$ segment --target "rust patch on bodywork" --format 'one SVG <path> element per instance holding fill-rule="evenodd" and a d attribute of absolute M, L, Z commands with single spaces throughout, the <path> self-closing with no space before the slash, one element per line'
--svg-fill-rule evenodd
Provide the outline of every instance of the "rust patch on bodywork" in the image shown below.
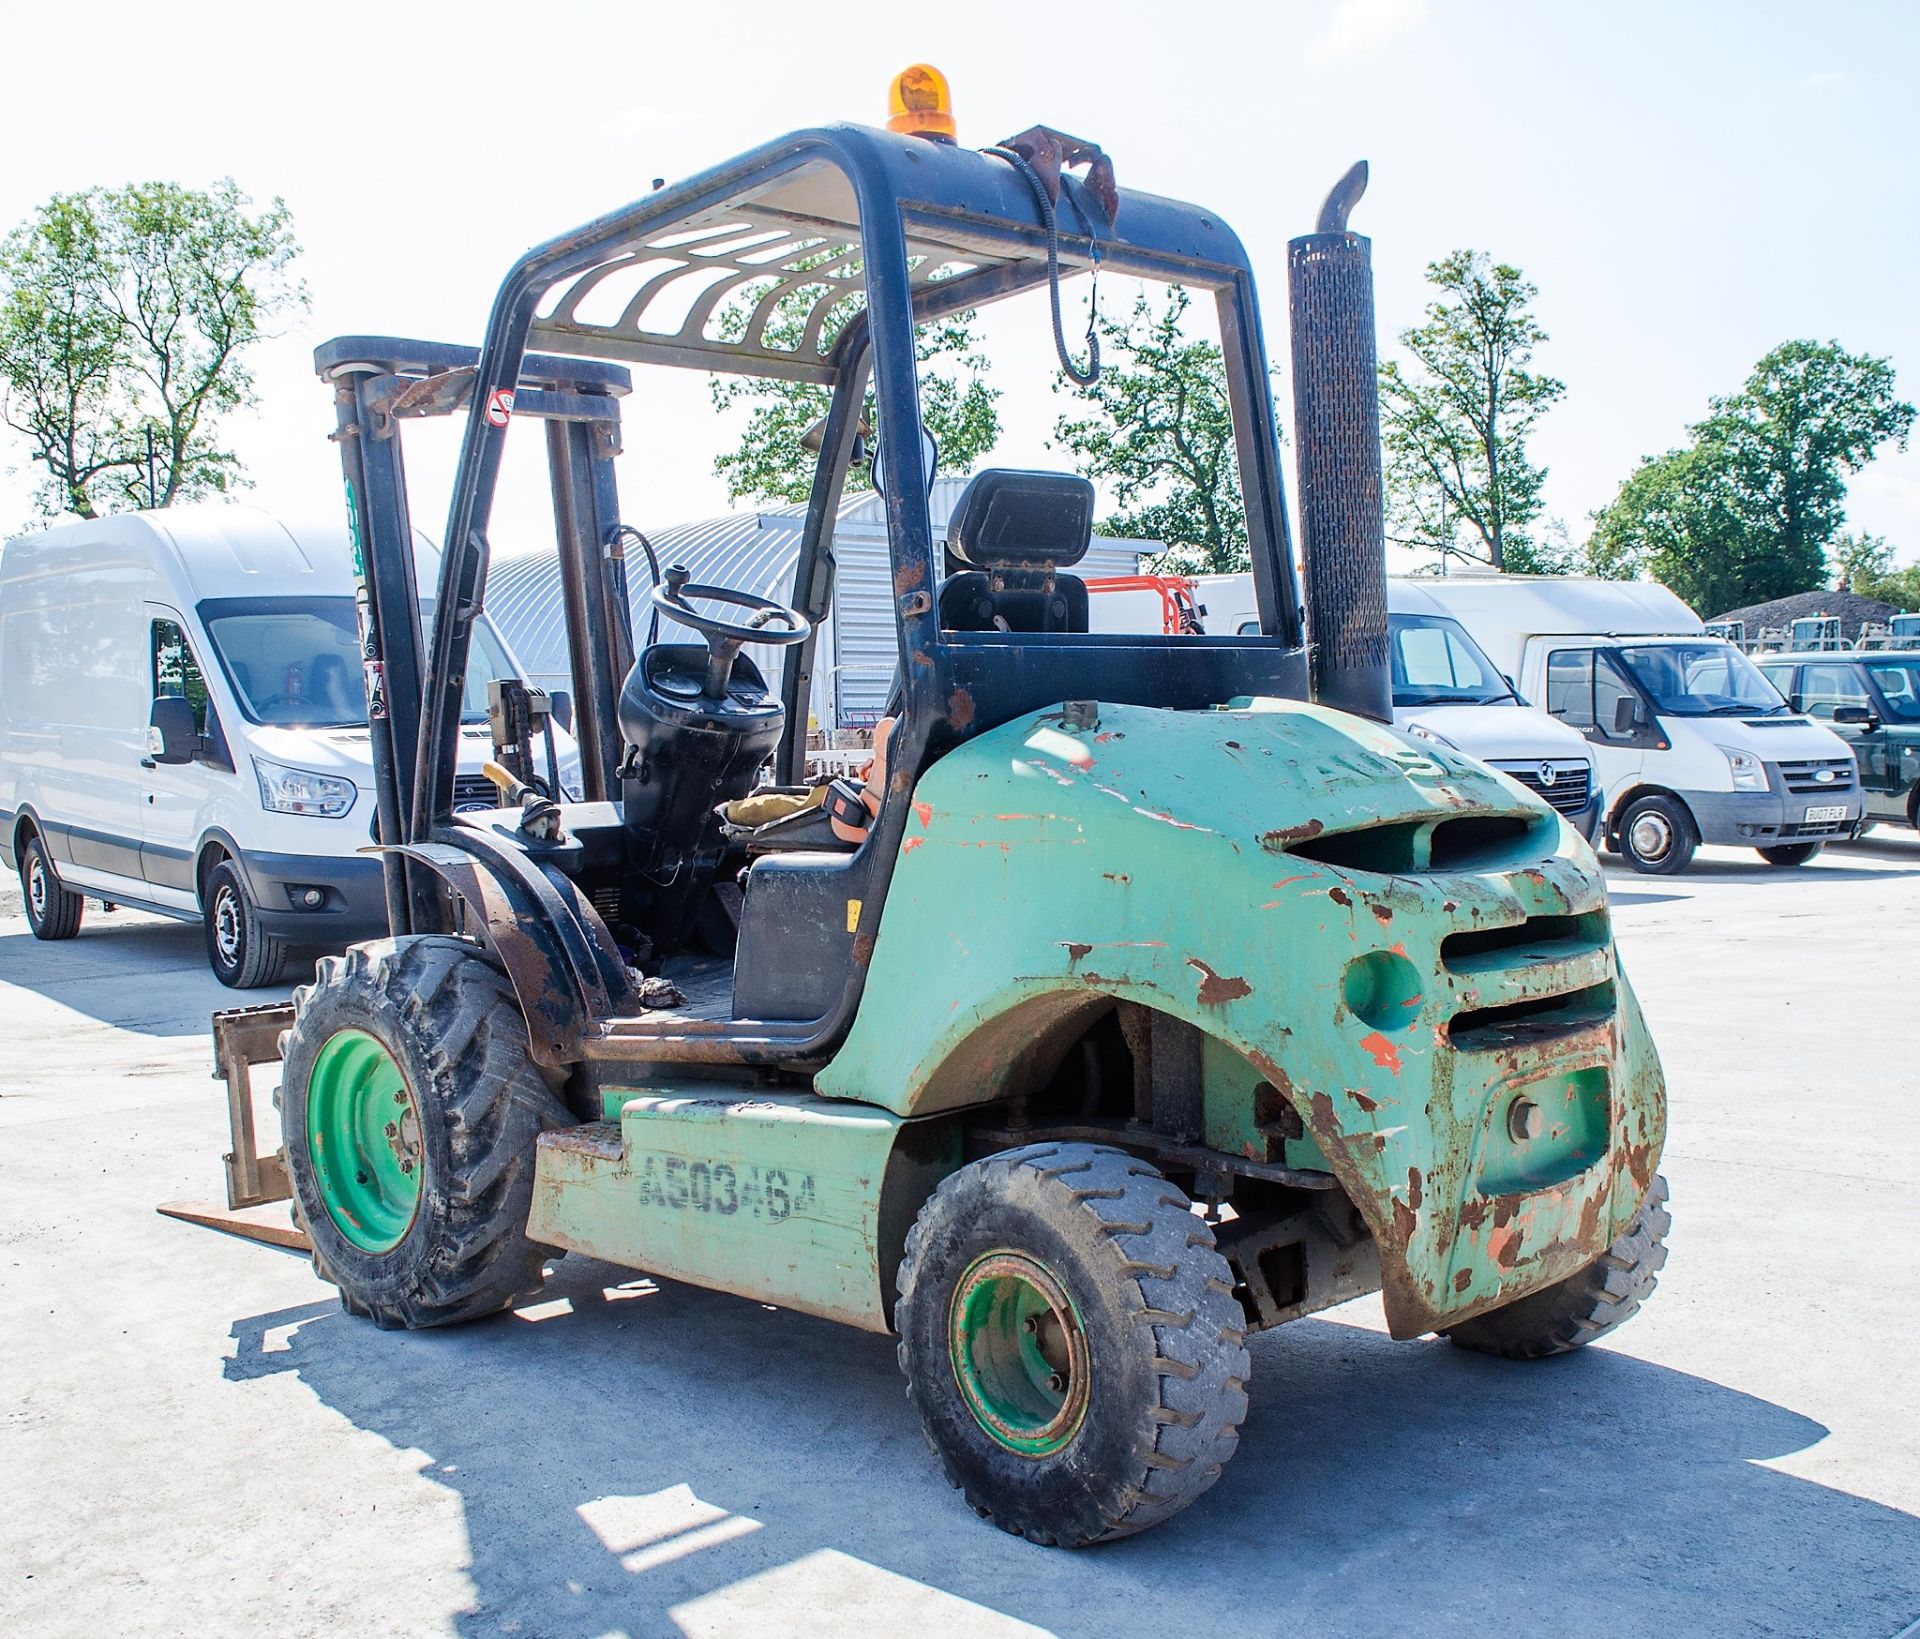
<path fill-rule="evenodd" d="M 1335 903 L 1347 908 L 1351 908 L 1352 902 L 1351 896 L 1340 886 L 1336 885 L 1328 889 L 1328 897 Z"/>
<path fill-rule="evenodd" d="M 971 692 L 963 688 L 956 688 L 949 697 L 947 704 L 948 718 L 955 728 L 964 731 L 972 725 L 976 712 Z"/>
<path fill-rule="evenodd" d="M 1250 995 L 1253 989 L 1243 977 L 1220 975 L 1204 961 L 1190 956 L 1186 963 L 1202 975 L 1197 997 L 1201 1004 L 1207 1006 L 1221 1006 Z"/>
<path fill-rule="evenodd" d="M 1312 818 L 1299 825 L 1271 830 L 1262 834 L 1259 840 L 1262 847 L 1273 852 L 1283 852 L 1291 845 L 1320 835 L 1324 829 L 1324 824 L 1319 818 Z"/>

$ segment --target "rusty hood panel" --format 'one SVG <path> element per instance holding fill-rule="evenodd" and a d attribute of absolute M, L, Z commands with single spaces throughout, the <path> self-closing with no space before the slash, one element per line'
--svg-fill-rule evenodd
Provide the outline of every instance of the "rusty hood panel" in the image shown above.
<path fill-rule="evenodd" d="M 1202 713 L 1103 705 L 1090 725 L 1062 711 L 1036 713 L 970 741 L 934 766 L 918 786 L 858 1018 L 816 1089 L 914 1115 L 990 1101 L 1009 1085 L 1047 1022 L 1106 996 L 1133 1001 L 1191 1021 L 1254 1065 L 1292 1104 L 1379 1241 L 1388 1321 L 1397 1336 L 1434 1329 L 1576 1271 L 1618 1237 L 1650 1183 L 1664 1138 L 1664 1088 L 1657 1059 L 1611 944 L 1603 878 L 1591 850 L 1539 799 L 1477 763 L 1355 717 L 1299 702 L 1260 700 Z"/>

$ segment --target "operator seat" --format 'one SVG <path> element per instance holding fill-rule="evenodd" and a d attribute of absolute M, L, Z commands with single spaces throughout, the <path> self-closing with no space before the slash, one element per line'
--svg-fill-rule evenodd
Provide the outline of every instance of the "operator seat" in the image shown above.
<path fill-rule="evenodd" d="M 959 497 L 948 526 L 947 573 L 938 590 L 940 626 L 949 631 L 1003 631 L 1034 634 L 1088 632 L 1090 596 L 1082 578 L 1058 572 L 1079 563 L 1091 545 L 1094 500 L 1093 484 L 1078 475 L 1041 471 L 989 468 L 977 473 Z"/>

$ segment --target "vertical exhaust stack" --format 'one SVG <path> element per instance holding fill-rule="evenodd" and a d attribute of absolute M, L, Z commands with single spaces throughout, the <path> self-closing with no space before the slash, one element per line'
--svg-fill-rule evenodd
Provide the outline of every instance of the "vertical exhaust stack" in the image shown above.
<path fill-rule="evenodd" d="M 1392 718 L 1385 580 L 1385 543 L 1373 286 L 1369 239 L 1346 230 L 1348 215 L 1366 188 L 1368 173 L 1364 160 L 1351 168 L 1326 197 L 1315 232 L 1289 242 L 1289 270 L 1298 486 L 1313 696 L 1319 703 L 1388 723 Z"/>

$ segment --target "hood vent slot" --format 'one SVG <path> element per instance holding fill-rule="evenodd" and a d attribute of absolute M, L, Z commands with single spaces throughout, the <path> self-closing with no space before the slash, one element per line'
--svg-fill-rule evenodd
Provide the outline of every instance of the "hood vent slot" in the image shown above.
<path fill-rule="evenodd" d="M 1387 823 L 1351 830 L 1323 833 L 1287 842 L 1284 852 L 1346 871 L 1389 875 L 1434 872 L 1465 872 L 1502 867 L 1536 846 L 1536 833 L 1558 826 L 1557 818 L 1547 815 L 1480 814 Z"/>

